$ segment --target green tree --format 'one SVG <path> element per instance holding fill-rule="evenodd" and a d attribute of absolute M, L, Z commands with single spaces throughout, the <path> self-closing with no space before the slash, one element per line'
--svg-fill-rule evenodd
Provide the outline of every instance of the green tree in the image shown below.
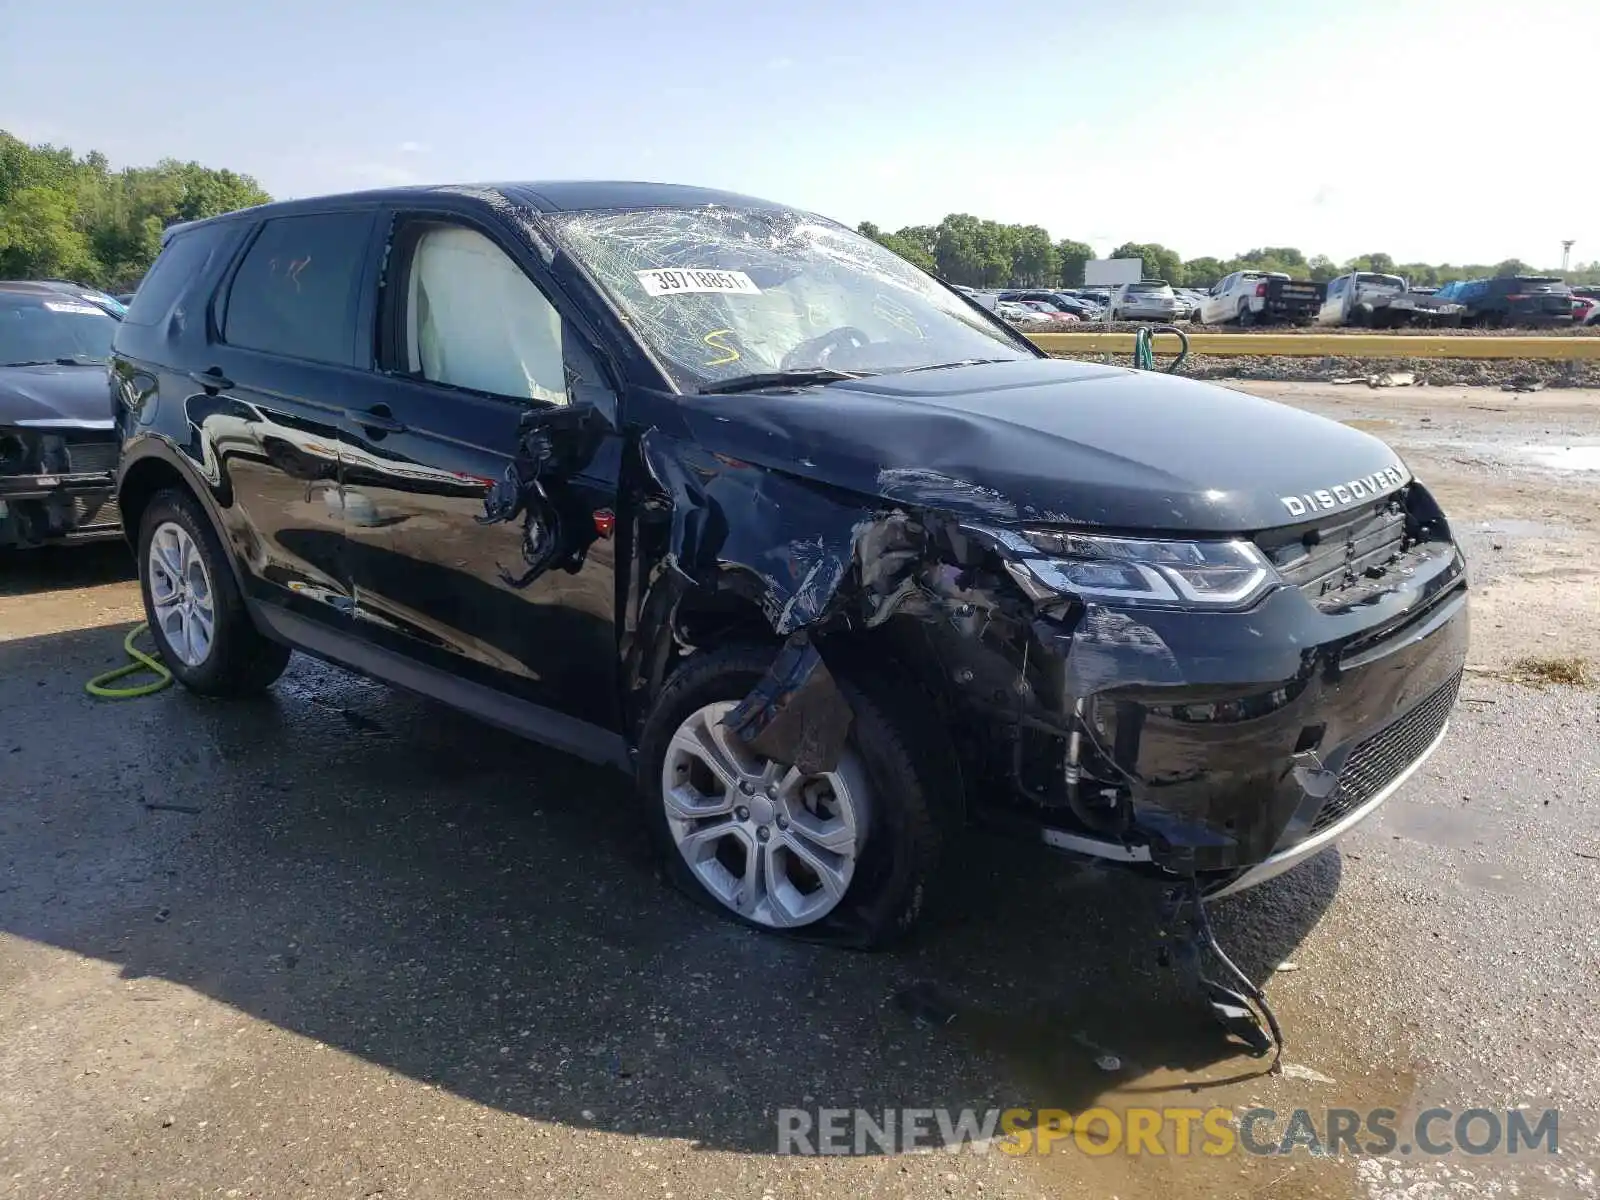
<path fill-rule="evenodd" d="M 1307 274 L 1310 279 L 1316 282 L 1327 282 L 1337 277 L 1341 273 L 1338 265 L 1328 256 L 1319 254 L 1311 257 L 1307 264 Z"/>
<path fill-rule="evenodd" d="M 30 187 L 16 191 L 0 209 L 0 277 L 13 278 L 63 277 L 81 278 L 98 274 L 87 239 L 76 226 L 77 213 L 70 194 L 45 187 Z"/>
<path fill-rule="evenodd" d="M 1394 261 L 1391 256 L 1385 253 L 1374 253 L 1361 256 L 1351 260 L 1345 264 L 1347 270 L 1368 272 L 1384 274 L 1397 273 Z"/>
<path fill-rule="evenodd" d="M 1501 262 L 1495 266 L 1492 273 L 1497 278 L 1505 278 L 1523 275 L 1536 274 L 1535 269 L 1518 259 L 1512 258 Z"/>
<path fill-rule="evenodd" d="M 980 220 L 968 214 L 949 214 L 941 221 L 935 233 L 934 256 L 938 273 L 947 281 L 973 286 L 983 283 L 986 264 Z"/>
<path fill-rule="evenodd" d="M 201 219 L 271 199 L 251 177 L 169 158 L 152 167 L 112 170 L 104 154 L 93 151 L 78 159 L 69 148 L 28 144 L 0 130 L 0 223 L 6 242 L 0 273 L 11 275 L 67 275 L 89 283 L 118 288 L 135 285 L 159 250 L 162 231 L 173 223 Z"/>
<path fill-rule="evenodd" d="M 1207 288 L 1218 281 L 1229 272 L 1224 269 L 1224 263 L 1213 257 L 1201 257 L 1185 261 L 1183 268 L 1184 281 L 1187 286 Z"/>
<path fill-rule="evenodd" d="M 1176 252 L 1158 244 L 1142 244 L 1129 242 L 1118 247 L 1111 252 L 1110 258 L 1140 258 L 1143 263 L 1143 273 L 1146 278 L 1159 278 L 1171 284 L 1183 285 L 1185 278 L 1182 260 Z"/>
<path fill-rule="evenodd" d="M 1396 268 L 1396 273 L 1402 276 L 1413 286 L 1434 286 L 1441 282 L 1437 268 L 1429 264 L 1419 263 L 1400 264 Z"/>
<path fill-rule="evenodd" d="M 1093 249 L 1087 244 L 1069 239 L 1061 239 L 1055 246 L 1058 260 L 1059 280 L 1061 286 L 1067 288 L 1076 288 L 1084 286 L 1084 264 L 1095 256 Z"/>
<path fill-rule="evenodd" d="M 1038 287 L 1056 283 L 1060 272 L 1060 258 L 1048 232 L 1039 225 L 1015 226 L 1015 242 L 1011 281 L 1022 286 Z"/>

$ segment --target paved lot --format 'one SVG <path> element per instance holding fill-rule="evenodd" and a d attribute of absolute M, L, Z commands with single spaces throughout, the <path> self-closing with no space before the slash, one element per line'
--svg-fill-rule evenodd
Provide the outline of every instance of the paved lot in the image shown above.
<path fill-rule="evenodd" d="M 1479 581 L 1473 671 L 1446 745 L 1376 822 L 1303 869 L 1214 910 L 1219 936 L 1252 975 L 1269 978 L 1293 1073 L 1269 1079 L 1178 1006 L 1152 952 L 1156 898 L 1134 885 L 997 847 L 975 847 L 972 885 L 955 918 L 894 954 L 867 956 L 789 944 L 737 930 L 674 895 L 657 880 L 623 782 L 420 701 L 299 657 L 269 697 L 242 705 L 210 704 L 173 689 L 145 701 L 105 705 L 83 696 L 82 680 L 119 660 L 121 634 L 139 614 L 126 555 L 114 546 L 0 562 L 0 1196 L 29 1197 L 351 1196 L 360 1197 L 1284 1196 L 1395 1197 L 1595 1195 L 1599 1162 L 1592 1111 L 1600 1090 L 1600 690 L 1512 683 L 1517 657 L 1592 650 L 1600 634 L 1593 569 L 1599 477 L 1529 453 L 1524 446 L 1600 444 L 1600 396 L 1566 393 L 1559 412 L 1501 393 L 1391 393 L 1249 384 L 1351 421 L 1375 421 L 1442 495 L 1471 551 Z M 1560 1156 L 1386 1159 L 1089 1157 L 1065 1145 L 1047 1157 L 969 1152 L 797 1160 L 773 1155 L 779 1107 L 1192 1105 L 1421 1108 L 1433 1101 L 1452 1108 L 1562 1107 Z M 931 984 L 957 1016 L 940 1028 L 913 1023 L 893 997 L 913 983 Z M 1108 1049 L 1122 1060 L 1114 1073 L 1094 1063 Z"/>

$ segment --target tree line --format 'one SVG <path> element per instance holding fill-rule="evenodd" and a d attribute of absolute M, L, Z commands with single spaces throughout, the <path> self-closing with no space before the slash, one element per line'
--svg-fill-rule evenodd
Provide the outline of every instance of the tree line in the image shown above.
<path fill-rule="evenodd" d="M 135 287 L 159 250 L 162 231 L 170 225 L 267 202 L 272 199 L 251 176 L 167 158 L 152 167 L 111 169 L 105 156 L 95 151 L 79 158 L 71 150 L 46 144 L 31 145 L 0 129 L 0 279 L 65 278 L 119 292 Z"/>
<path fill-rule="evenodd" d="M 1071 239 L 1055 240 L 1039 225 L 1004 224 L 964 214 L 949 214 L 937 226 L 919 225 L 888 232 L 869 222 L 861 222 L 857 231 L 948 281 L 976 287 L 1082 287 L 1085 261 L 1100 256 L 1087 244 Z M 1387 253 L 1369 253 L 1340 263 L 1322 254 L 1309 257 L 1295 247 L 1260 247 L 1226 260 L 1213 257 L 1183 258 L 1178 252 L 1160 244 L 1127 242 L 1112 249 L 1106 258 L 1141 258 L 1146 277 L 1162 279 L 1173 285 L 1205 288 L 1239 269 L 1275 271 L 1323 282 L 1351 270 L 1404 275 L 1413 285 L 1432 286 L 1463 279 L 1545 273 L 1515 258 L 1492 264 L 1398 263 Z M 1600 283 L 1600 260 L 1565 272 L 1569 283 Z"/>

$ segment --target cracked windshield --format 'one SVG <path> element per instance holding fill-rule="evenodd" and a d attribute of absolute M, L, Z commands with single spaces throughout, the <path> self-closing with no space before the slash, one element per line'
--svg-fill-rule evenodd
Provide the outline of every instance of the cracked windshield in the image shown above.
<path fill-rule="evenodd" d="M 812 369 L 871 375 L 972 360 L 1032 357 L 1009 330 L 971 303 L 865 237 L 816 217 L 778 210 L 718 209 L 581 212 L 552 220 L 564 244 L 597 278 L 683 391 L 759 373 Z"/>

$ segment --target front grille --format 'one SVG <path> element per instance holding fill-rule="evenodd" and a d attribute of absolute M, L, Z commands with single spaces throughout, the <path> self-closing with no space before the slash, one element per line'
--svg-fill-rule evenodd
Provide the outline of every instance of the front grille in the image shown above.
<path fill-rule="evenodd" d="M 116 470 L 120 447 L 116 441 L 96 441 L 92 442 L 76 442 L 69 445 L 69 468 L 72 473 L 78 474 L 101 473 L 111 474 Z"/>
<path fill-rule="evenodd" d="M 107 497 L 103 499 L 78 497 L 73 501 L 73 522 L 77 531 L 84 532 L 120 527 L 121 523 L 120 511 L 115 498 Z"/>
<path fill-rule="evenodd" d="M 1390 784 L 1431 745 L 1443 727 L 1454 705 L 1461 677 L 1458 672 L 1452 679 L 1406 713 L 1360 743 L 1348 756 L 1340 773 L 1337 787 L 1327 800 L 1310 829 L 1313 834 L 1331 826 Z"/>
<path fill-rule="evenodd" d="M 1281 577 L 1316 603 L 1363 579 L 1380 577 L 1386 565 L 1405 549 L 1406 515 L 1401 496 L 1396 495 L 1312 525 L 1277 531 L 1258 539 L 1258 544 L 1271 561 Z"/>

